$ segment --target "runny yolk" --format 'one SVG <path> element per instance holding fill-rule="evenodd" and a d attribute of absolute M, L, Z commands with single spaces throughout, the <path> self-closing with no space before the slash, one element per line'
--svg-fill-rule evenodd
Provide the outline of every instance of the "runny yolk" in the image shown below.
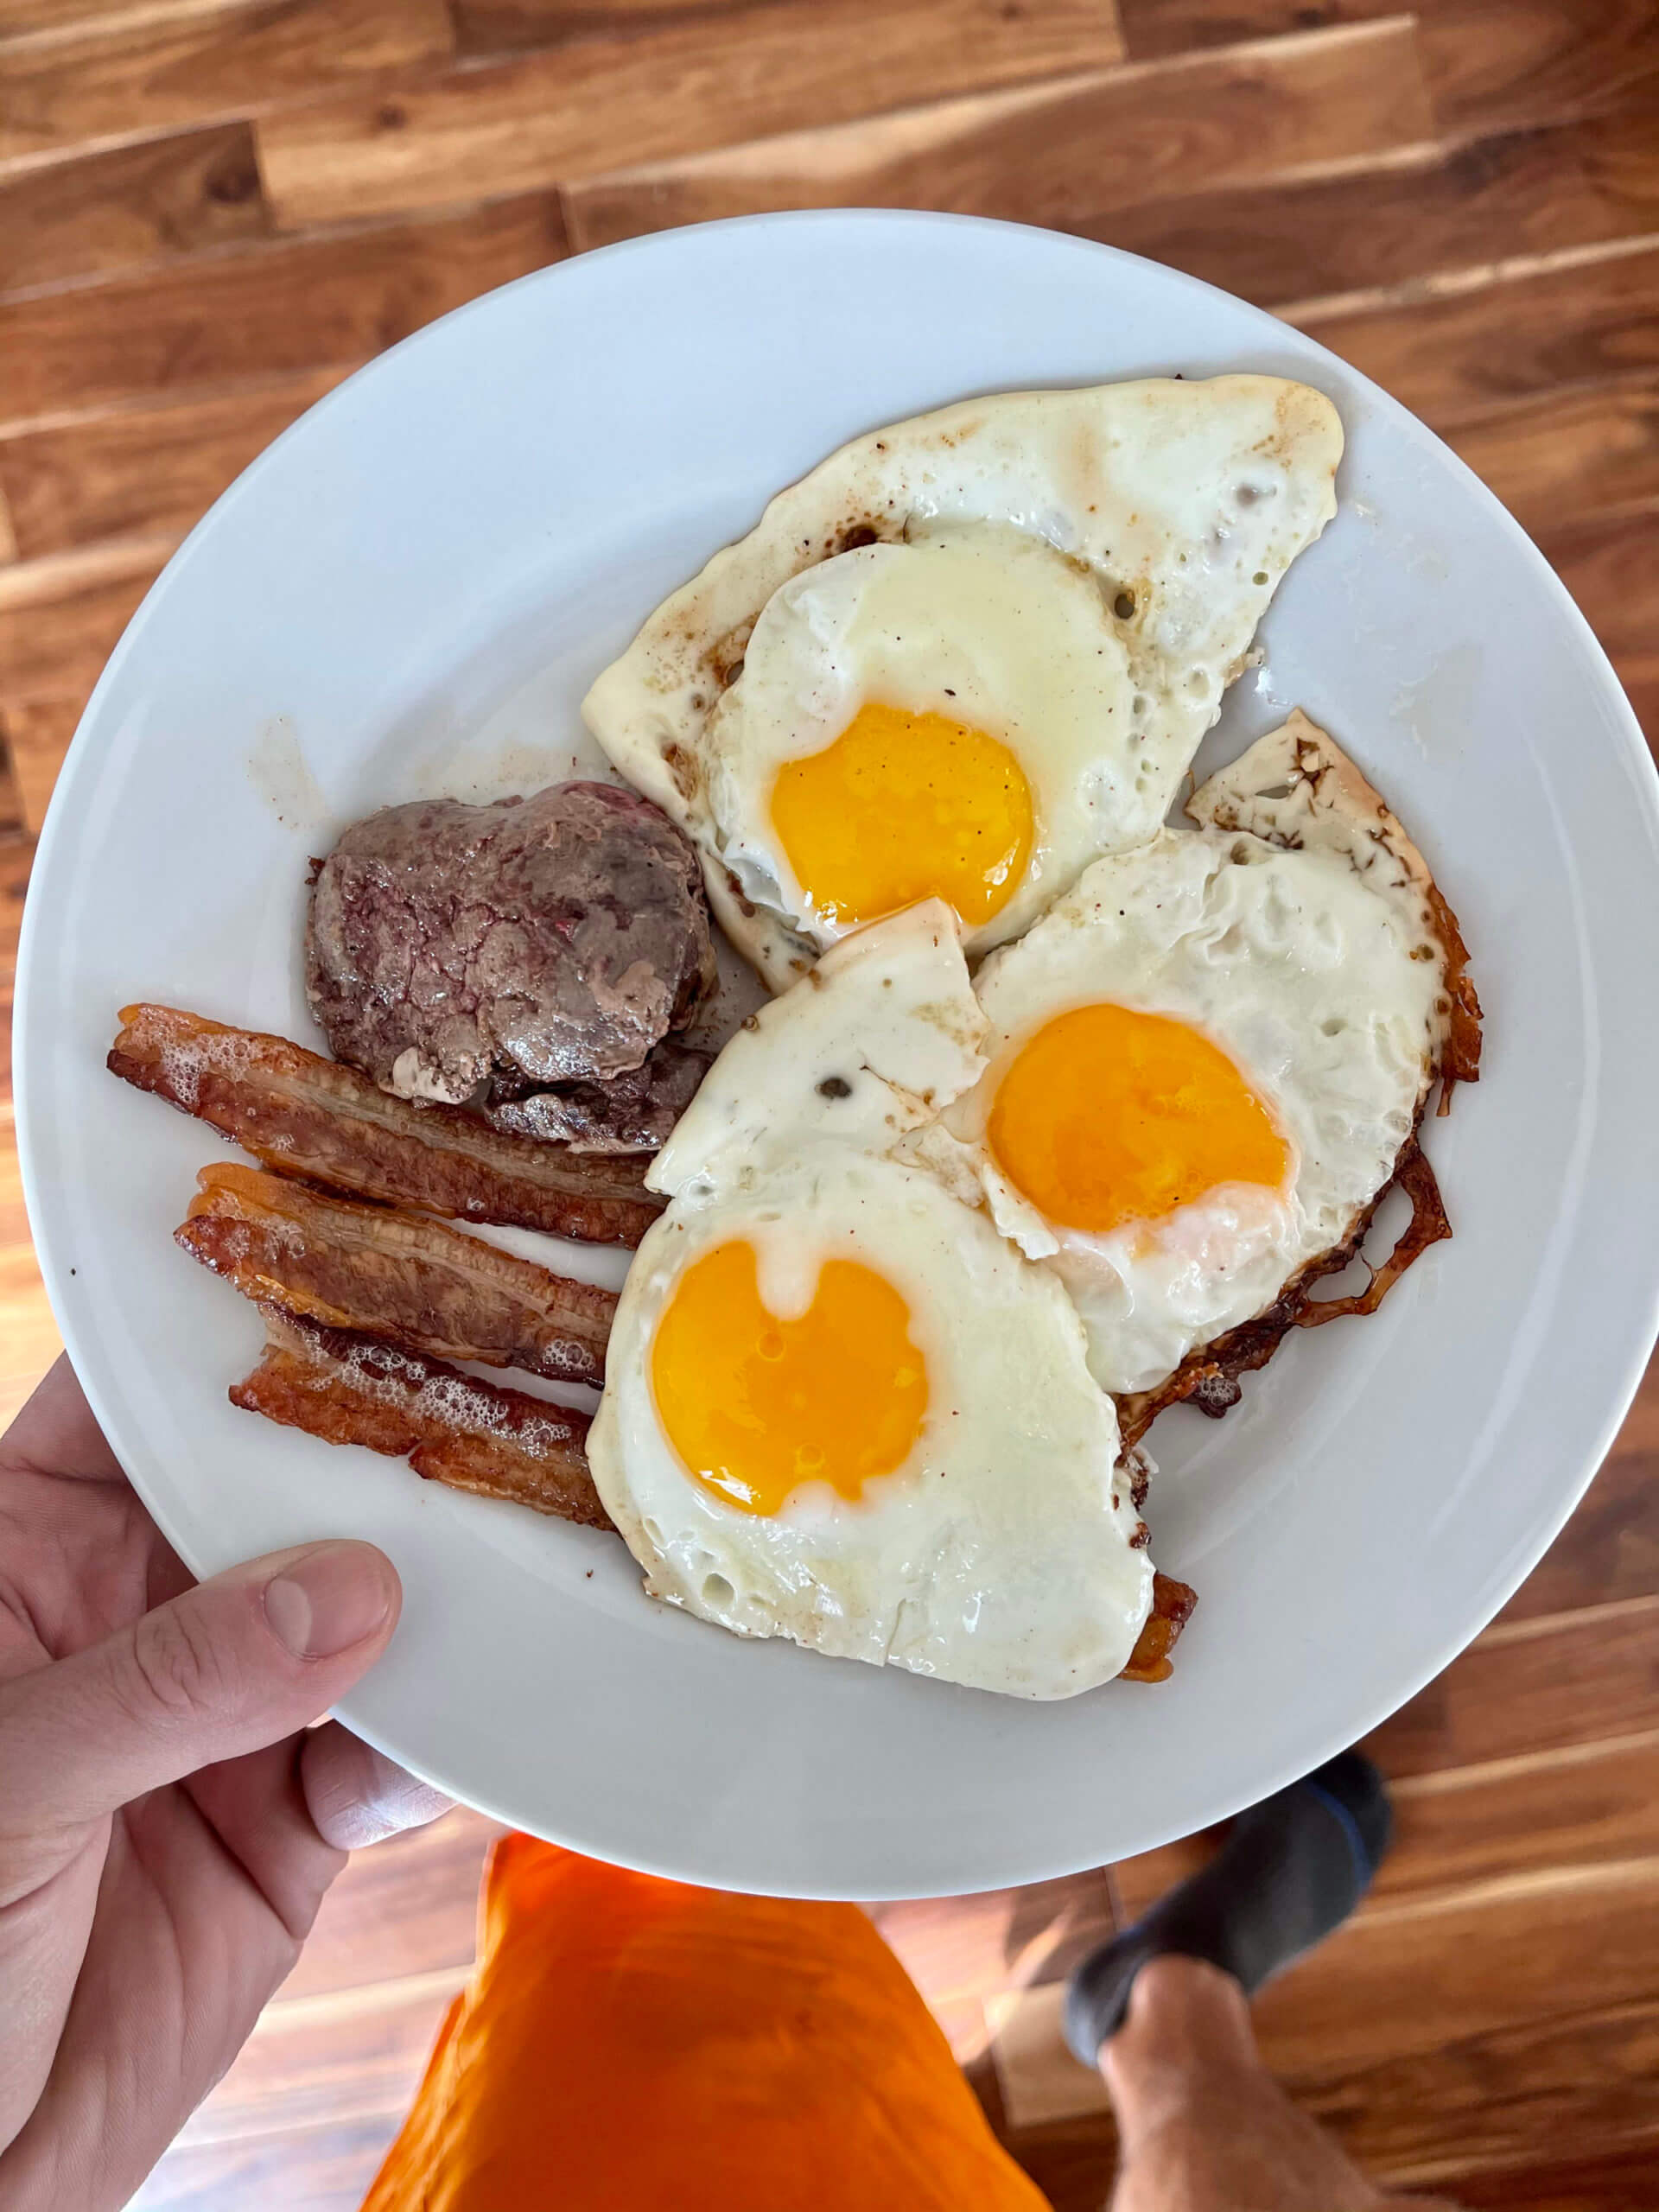
<path fill-rule="evenodd" d="M 1290 1148 L 1232 1060 L 1198 1030 L 1174 1019 L 1096 1002 L 1051 1020 L 1020 1049 L 996 1090 L 987 1130 L 993 1154 L 1010 1180 L 1050 1222 L 1087 1231 L 1107 1233 L 1129 1222 L 1160 1218 L 1220 1184 L 1240 1182 L 1277 1186 L 1286 1181 Z"/>
<path fill-rule="evenodd" d="M 867 703 L 829 747 L 783 766 L 772 793 L 772 819 L 797 879 L 817 912 L 843 925 L 871 921 L 932 895 L 944 898 L 968 927 L 988 922 L 1008 901 L 1026 873 L 1034 830 L 1031 791 L 1017 759 L 999 739 L 938 714 Z"/>
<path fill-rule="evenodd" d="M 775 1515 L 798 1485 L 826 1481 L 843 1498 L 856 1501 L 867 1482 L 897 1471 L 913 1449 L 929 1403 L 925 1361 L 909 1335 L 910 1308 L 886 1278 L 857 1262 L 830 1258 L 821 1266 L 811 1306 L 797 1319 L 777 1319 L 760 1299 L 754 1247 L 738 1239 L 712 1249 L 685 1269 L 658 1325 L 652 1355 L 652 1379 L 657 1409 L 669 1440 L 691 1474 L 727 1502 L 757 1515 Z"/>

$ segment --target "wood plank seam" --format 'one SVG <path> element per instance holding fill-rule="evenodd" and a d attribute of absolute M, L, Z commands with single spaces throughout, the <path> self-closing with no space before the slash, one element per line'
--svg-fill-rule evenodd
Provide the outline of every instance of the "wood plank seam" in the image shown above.
<path fill-rule="evenodd" d="M 1589 1766 L 1605 1759 L 1649 1748 L 1659 1758 L 1659 1728 L 1613 1735 L 1526 1753 L 1390 1779 L 1389 1792 L 1396 1803 L 1460 1792 L 1533 1774 Z M 1574 1622 L 1580 1615 L 1558 1616 L 1558 1619 Z"/>
<path fill-rule="evenodd" d="M 596 38 L 499 57 L 474 57 L 420 75 L 390 97 L 353 93 L 259 120 L 257 133 L 266 193 L 279 227 L 292 229 L 336 213 L 346 198 L 359 207 L 418 209 L 466 196 L 452 188 L 454 172 L 491 173 L 508 192 L 549 188 L 607 168 L 614 138 L 607 105 L 632 105 L 632 126 L 667 157 L 743 142 L 792 121 L 788 101 L 814 100 L 830 121 L 901 109 L 914 99 L 918 76 L 951 92 L 1033 82 L 1122 58 L 1114 13 L 1055 1 L 1014 18 L 988 0 L 895 0 L 880 15 L 861 13 L 855 0 L 819 0 L 798 12 L 784 0 L 768 0 L 741 15 L 657 27 L 649 39 Z M 865 50 L 876 30 L 887 52 Z"/>
<path fill-rule="evenodd" d="M 1444 1916 L 1451 1913 L 1495 1909 L 1529 1899 L 1539 1900 L 1599 1890 L 1649 1889 L 1659 1878 L 1659 1854 L 1635 1859 L 1545 1867 L 1461 1885 L 1452 1890 L 1421 1893 L 1394 1903 L 1361 1905 L 1353 1923 L 1375 1929 Z"/>
<path fill-rule="evenodd" d="M 302 2029 L 334 2024 L 372 2012 L 391 2001 L 418 2002 L 432 1998 L 450 1999 L 465 1985 L 473 1970 L 470 1962 L 356 1986 L 350 1988 L 289 1999 L 274 1997 L 262 2011 L 255 2031 Z"/>
<path fill-rule="evenodd" d="M 92 289 L 0 305 L 0 378 L 13 422 L 76 404 L 87 406 L 127 397 L 137 389 L 179 394 L 196 382 L 219 382 L 251 371 L 316 369 L 377 352 L 462 302 L 563 257 L 567 247 L 556 200 L 540 193 L 498 201 L 471 217 L 362 228 L 323 239 L 296 236 L 193 266 L 188 260 L 158 270 L 103 280 Z"/>
<path fill-rule="evenodd" d="M 326 370 L 334 370 L 341 378 L 366 364 L 367 355 L 359 359 L 202 381 L 175 392 L 137 391 L 118 398 L 0 422 L 0 457 L 8 443 L 42 435 L 97 428 L 115 422 L 171 411 L 185 411 L 225 401 L 254 400 L 305 387 Z"/>
<path fill-rule="evenodd" d="M 1262 71 L 1267 81 L 1295 86 L 1299 67 L 1350 57 L 1375 63 L 1375 80 L 1389 80 L 1378 108 L 1398 105 L 1408 125 L 1404 137 L 1381 144 L 1369 133 L 1373 157 L 1421 156 L 1433 144 L 1426 97 L 1418 72 L 1402 83 L 1402 62 L 1414 57 L 1415 16 L 1399 11 L 1370 21 L 1232 43 L 1160 61 L 1120 63 L 904 105 L 810 129 L 753 134 L 739 143 L 562 180 L 574 245 L 610 242 L 583 235 L 582 198 L 599 193 L 698 180 L 765 176 L 780 168 L 805 188 L 792 196 L 813 204 L 836 204 L 836 197 L 810 190 L 816 177 L 835 181 L 847 175 L 848 160 L 874 132 L 880 138 L 877 168 L 944 158 L 971 148 L 976 135 L 1008 129 L 1025 117 L 1109 92 L 1130 104 L 1154 89 L 1172 92 L 1172 114 L 1182 112 L 1183 80 L 1246 86 Z M 1253 183 L 1285 183 L 1368 157 L 1363 150 L 1275 161 L 1252 143 L 1230 166 L 1224 159 L 1205 181 L 1220 184 L 1247 174 Z M 1106 186 L 1101 207 L 1127 207 L 1166 188 L 1143 159 L 1135 165 L 1144 181 L 1125 190 Z M 1076 137 L 1077 124 L 1065 115 L 1059 143 Z"/>
<path fill-rule="evenodd" d="M 42 167 L 0 186 L 0 296 L 80 276 L 167 264 L 219 241 L 258 237 L 269 228 L 249 125 L 235 123 L 178 131 L 162 139 Z"/>
<path fill-rule="evenodd" d="M 1621 261 L 1659 251 L 1659 245 L 1651 235 L 1640 234 L 1503 258 L 1464 268 L 1433 272 L 1389 285 L 1281 304 L 1274 309 L 1280 318 L 1300 326 L 1324 320 L 1393 309 L 1477 294 L 1498 285 Z"/>
<path fill-rule="evenodd" d="M 48 52 L 91 38 L 116 37 L 129 33 L 247 11 L 253 0 L 137 0 L 137 4 L 111 7 L 103 11 L 74 16 L 62 22 L 21 30 L 0 31 L 0 60 L 18 54 Z"/>
<path fill-rule="evenodd" d="M 1488 1649 L 1539 1640 L 1563 1631 L 1608 1624 L 1618 1620 L 1659 1620 L 1659 1592 L 1617 1599 L 1563 1613 L 1510 1621 L 1499 1620 L 1483 1631 L 1470 1648 Z"/>
<path fill-rule="evenodd" d="M 772 133 L 703 154 L 644 163 L 601 173 L 582 182 L 596 187 L 654 184 L 689 176 L 730 173 L 740 167 L 765 168 L 767 157 L 792 146 L 809 151 L 817 143 L 827 149 L 877 121 L 899 128 L 907 122 L 940 125 L 958 110 L 965 118 L 979 105 L 997 102 L 1001 115 L 1013 116 L 1068 92 L 1121 85 L 1132 70 L 1127 67 L 1078 73 L 1047 79 L 1011 93 L 968 94 L 909 106 L 821 130 Z M 1389 147 L 1251 168 L 1251 184 L 1273 188 L 1363 177 L 1386 171 L 1416 169 L 1462 148 L 1459 142 L 1431 137 L 1409 139 Z M 1258 48 L 1282 47 L 1292 42 L 1287 38 L 1202 50 L 1202 60 L 1250 59 Z M 1169 64 L 1133 65 L 1165 74 Z M 1124 200 L 1109 212 L 1131 210 L 1138 202 Z M 1415 17 L 1390 17 L 1389 25 L 1415 22 Z"/>
<path fill-rule="evenodd" d="M 263 259 L 278 260 L 309 249 L 370 241 L 378 237 L 417 236 L 474 216 L 486 215 L 522 202 L 550 201 L 557 197 L 550 191 L 507 193 L 401 212 L 397 211 L 308 224 L 301 230 L 272 232 L 260 237 L 215 241 L 167 260 L 108 271 L 94 271 L 0 291 L 0 307 L 10 307 L 131 286 L 149 276 L 205 273 L 228 264 L 256 264 Z M 295 372 L 281 370 L 270 372 L 273 380 Z M 10 422 L 0 423 L 0 436 L 8 434 Z M 136 405 L 154 404 L 147 396 L 135 401 Z M 28 418 L 31 428 L 48 417 Z"/>
<path fill-rule="evenodd" d="M 416 2082 L 412 2080 L 392 2094 L 341 2100 L 329 2106 L 324 2114 L 309 2112 L 296 2116 L 292 2129 L 272 2126 L 269 2113 L 249 2114 L 245 2121 L 220 2121 L 199 2112 L 175 2137 L 170 2149 L 186 2152 L 257 2140 L 283 2141 L 321 2127 L 331 2129 L 385 2122 L 389 2144 L 411 2100 Z M 438 2024 L 435 2018 L 432 2034 L 435 2040 Z"/>
<path fill-rule="evenodd" d="M 333 101 L 415 70 L 427 70 L 454 59 L 454 34 L 445 0 L 242 0 L 234 9 L 194 12 L 150 26 L 153 44 L 121 28 L 108 33 L 85 25 L 44 49 L 22 41 L 0 48 L 0 181 L 22 176 L 75 156 L 142 145 L 185 129 L 245 121 L 257 115 Z M 308 35 L 321 66 L 308 83 L 294 70 L 296 39 Z"/>
<path fill-rule="evenodd" d="M 1456 2150 L 1436 2156 L 1389 2159 L 1382 2175 L 1390 2185 L 1409 2188 L 1452 2185 L 1475 2176 L 1525 2172 L 1537 2163 L 1536 2151 L 1518 2158 L 1513 2152 L 1471 2151 L 1461 2142 Z M 1654 2006 L 1651 1999 L 1633 1999 L 1592 2010 L 1575 2005 L 1524 2024 L 1532 2031 L 1554 2030 L 1564 2044 L 1577 2044 L 1593 2030 L 1625 2023 L 1645 2027 L 1653 2022 Z M 1471 2054 L 1478 2063 L 1495 2039 L 1488 2032 L 1454 2038 L 1444 2047 L 1443 2059 L 1449 2063 Z M 1659 2139 L 1659 2107 L 1637 2117 L 1620 2142 L 1637 2145 Z M 1313 2107 L 1317 2116 L 1333 2117 L 1328 2111 L 1320 2114 L 1322 2083 L 1310 2082 L 1291 2073 L 1283 2083 L 1297 2101 Z M 1638 2212 L 1638 2208 L 1622 2200 L 1616 2212 Z M 1650 2201 L 1639 2208 L 1639 2212 L 1650 2212 Z M 1560 2208 L 1560 2212 L 1579 2212 L 1575 2206 Z"/>
<path fill-rule="evenodd" d="M 164 565 L 182 539 L 180 532 L 162 532 L 103 540 L 87 546 L 0 567 L 0 611 L 49 605 L 99 584 L 124 579 Z"/>

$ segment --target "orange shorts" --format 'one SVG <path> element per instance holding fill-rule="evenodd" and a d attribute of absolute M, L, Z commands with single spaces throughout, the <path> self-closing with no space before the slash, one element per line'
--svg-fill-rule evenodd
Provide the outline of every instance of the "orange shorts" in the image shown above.
<path fill-rule="evenodd" d="M 514 1834 L 497 1843 L 486 1873 L 477 1968 L 447 2017 L 411 2112 L 365 2202 L 364 2212 L 1043 2212 L 1046 2202 L 999 2145 L 921 1997 L 866 1916 L 854 1906 L 734 1897 L 627 1873 Z"/>

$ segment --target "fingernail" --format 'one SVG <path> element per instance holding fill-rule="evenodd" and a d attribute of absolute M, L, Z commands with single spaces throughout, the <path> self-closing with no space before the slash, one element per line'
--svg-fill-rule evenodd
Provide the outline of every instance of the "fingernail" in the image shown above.
<path fill-rule="evenodd" d="M 266 1618 L 277 1638 L 298 1658 L 321 1658 L 338 1654 L 366 1638 L 383 1624 L 391 1611 L 395 1586 L 389 1562 L 373 1546 L 344 1540 L 321 1544 L 293 1557 L 264 1588 Z"/>

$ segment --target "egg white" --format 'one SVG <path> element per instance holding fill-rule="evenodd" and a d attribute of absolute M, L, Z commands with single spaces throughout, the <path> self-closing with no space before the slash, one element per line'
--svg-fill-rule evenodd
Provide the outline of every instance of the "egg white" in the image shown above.
<path fill-rule="evenodd" d="M 607 1356 L 611 1375 L 588 1444 L 600 1493 L 657 1596 L 742 1635 L 788 1637 L 805 1647 L 1007 1694 L 1053 1699 L 1089 1688 L 1122 1671 L 1150 1605 L 1152 1570 L 1119 1461 L 1119 1432 L 1110 1401 L 1089 1377 L 1081 1324 L 1058 1281 L 1022 1260 L 982 1213 L 966 1209 L 925 1172 L 836 1147 L 819 1147 L 747 1193 L 678 1205 L 651 1230 L 632 1265 Z M 852 1259 L 876 1270 L 905 1297 L 928 1370 L 929 1408 L 918 1440 L 904 1465 L 849 1503 L 824 1483 L 798 1487 L 776 1516 L 746 1514 L 692 1479 L 661 1426 L 650 1382 L 650 1351 L 658 1320 L 683 1272 L 703 1254 L 737 1237 L 756 1247 L 762 1296 L 780 1318 L 804 1310 L 825 1259 Z"/>
<path fill-rule="evenodd" d="M 1008 527 L 955 525 L 846 552 L 790 580 L 766 605 L 749 641 L 743 672 L 719 701 L 707 728 L 709 814 L 721 859 L 749 900 L 808 937 L 831 938 L 841 926 L 817 912 L 772 826 L 769 798 L 782 766 L 831 745 L 865 703 L 940 713 L 999 739 L 1018 760 L 1029 786 L 1035 826 L 1029 860 L 1013 894 L 994 917 L 963 935 L 969 954 L 1016 936 L 1097 852 L 1150 836 L 1166 813 L 1179 767 L 1152 728 L 1153 701 L 1135 688 L 1127 652 L 1094 575 L 1038 538 Z"/>
<path fill-rule="evenodd" d="M 587 723 L 620 772 L 678 822 L 698 844 L 718 918 L 774 989 L 785 988 L 842 929 L 807 905 L 769 823 L 777 766 L 834 741 L 842 709 L 871 700 L 972 721 L 950 670 L 962 672 L 988 733 L 1011 744 L 1039 800 L 1035 880 L 969 940 L 975 950 L 1014 935 L 1095 855 L 1134 844 L 1156 826 L 1243 658 L 1278 581 L 1333 513 L 1342 428 L 1332 403 L 1311 389 L 1270 377 L 1227 376 L 1205 380 L 1154 379 L 1073 391 L 1005 394 L 962 404 L 858 438 L 772 502 L 759 524 L 660 607 L 583 702 Z"/>
<path fill-rule="evenodd" d="M 1262 1312 L 1307 1262 L 1339 1248 L 1393 1173 L 1438 1069 L 1449 1014 L 1445 950 L 1423 892 L 1427 873 L 1393 817 L 1343 762 L 1376 807 L 1313 806 L 1294 765 L 1297 736 L 1305 731 L 1339 762 L 1328 740 L 1300 715 L 1198 791 L 1191 806 L 1199 820 L 1240 822 L 1262 795 L 1289 780 L 1279 800 L 1262 798 L 1259 827 L 1164 831 L 1139 851 L 1097 861 L 1021 942 L 991 956 L 976 980 L 989 1026 L 987 1076 L 944 1116 L 950 1136 L 962 1141 L 999 1226 L 1064 1281 L 1088 1332 L 1091 1372 L 1114 1394 L 1154 1389 L 1193 1350 Z M 1287 1141 L 1293 1155 L 1285 1187 L 1225 1184 L 1161 1219 L 1095 1235 L 1046 1219 L 1003 1175 L 985 1137 L 998 1081 L 1021 1045 L 1057 1014 L 1089 1002 L 1109 1002 L 1191 1023 L 1230 1056 Z"/>
<path fill-rule="evenodd" d="M 1150 1607 L 1153 1571 L 1123 1467 L 1114 1406 L 1089 1375 L 1083 1326 L 1060 1282 L 1002 1237 L 972 1191 L 966 1205 L 915 1155 L 914 1140 L 981 1071 L 983 1027 L 948 910 L 931 901 L 850 938 L 728 1046 L 651 1175 L 672 1201 L 634 1257 L 617 1313 L 588 1456 L 601 1495 L 656 1596 L 742 1635 L 789 1637 L 806 1647 L 1007 1694 L 1053 1699 L 1089 1688 L 1122 1671 Z M 805 1309 L 825 1259 L 853 1258 L 876 1270 L 904 1296 L 929 1375 L 929 1411 L 906 1465 L 849 1503 L 823 1484 L 799 1487 L 776 1516 L 747 1514 L 692 1478 L 663 1428 L 650 1378 L 657 1325 L 684 1270 L 704 1253 L 739 1237 L 755 1245 L 763 1299 L 781 1317 Z"/>

